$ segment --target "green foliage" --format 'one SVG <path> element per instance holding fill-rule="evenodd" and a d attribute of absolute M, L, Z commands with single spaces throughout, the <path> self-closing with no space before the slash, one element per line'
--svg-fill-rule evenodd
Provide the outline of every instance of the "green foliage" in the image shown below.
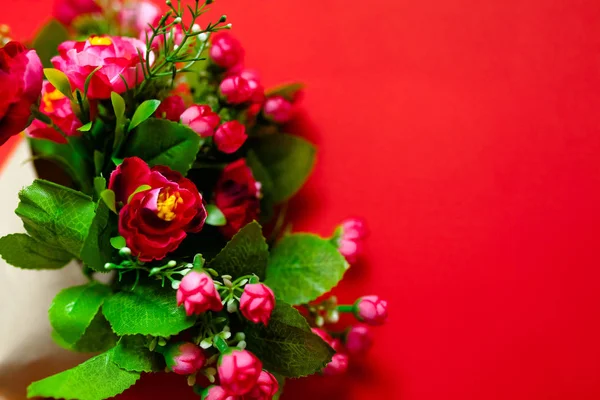
<path fill-rule="evenodd" d="M 64 267 L 74 256 L 65 251 L 38 241 L 26 234 L 11 234 L 4 237 L 0 238 L 0 256 L 9 264 L 19 268 L 28 269 L 58 269 Z"/>
<path fill-rule="evenodd" d="M 71 287 L 63 290 L 57 294 L 52 303 L 49 310 L 49 314 L 50 324 L 56 332 L 67 344 L 72 345 L 78 342 L 84 334 L 107 297 L 110 296 L 111 292 L 109 287 L 96 282 L 92 282 L 85 285 Z"/>
<path fill-rule="evenodd" d="M 120 236 L 117 236 L 110 239 L 110 243 L 112 247 L 118 250 L 122 249 L 122 248 L 126 247 L 126 241 L 124 237 Z"/>
<path fill-rule="evenodd" d="M 50 60 L 52 57 L 58 54 L 58 46 L 63 42 L 69 40 L 69 34 L 66 28 L 56 20 L 52 19 L 37 33 L 31 48 L 35 49 L 42 62 L 43 66 L 47 68 L 52 67 Z"/>
<path fill-rule="evenodd" d="M 109 208 L 108 209 L 115 213 L 117 213 L 116 208 L 116 197 L 115 192 L 109 189 L 105 189 L 100 193 L 100 197 L 105 205 Z"/>
<path fill-rule="evenodd" d="M 193 165 L 200 147 L 200 138 L 198 134 L 186 126 L 168 120 L 151 118 L 142 123 L 134 130 L 130 134 L 128 139 L 123 148 L 121 156 L 125 157 L 138 156 L 147 162 L 150 166 L 163 165 L 168 167 L 185 175 Z"/>
<path fill-rule="evenodd" d="M 86 400 L 100 400 L 110 398 L 121 393 L 134 384 L 140 378 L 140 373 L 127 371 L 121 368 L 112 361 L 113 350 L 109 350 L 69 370 L 57 374 L 31 384 L 28 388 L 27 394 L 28 398 L 37 397 L 47 397 Z"/>
<path fill-rule="evenodd" d="M 86 265 L 96 271 L 101 272 L 106 272 L 104 265 L 111 260 L 112 250 L 111 241 L 112 233 L 111 224 L 109 224 L 111 214 L 109 208 L 103 200 L 99 200 L 95 216 L 90 227 L 88 235 L 81 251 L 81 258 Z"/>
<path fill-rule="evenodd" d="M 253 163 L 253 172 L 259 172 L 256 165 L 261 165 L 268 175 L 271 186 L 269 195 L 275 203 L 284 202 L 298 192 L 309 176 L 314 166 L 316 155 L 316 148 L 309 142 L 299 137 L 287 134 L 275 134 L 258 138 L 252 142 L 251 148 L 256 158 Z"/>
<path fill-rule="evenodd" d="M 77 191 L 46 181 L 38 179 L 19 193 L 20 202 L 15 212 L 23 221 L 26 230 L 33 238 L 51 247 L 68 252 L 75 257 L 79 257 L 81 249 L 86 239 L 90 226 L 95 215 L 93 202 L 89 197 Z"/>
<path fill-rule="evenodd" d="M 101 312 L 98 312 L 86 330 L 82 337 L 73 344 L 69 343 L 60 336 L 57 331 L 52 331 L 52 338 L 58 345 L 70 351 L 83 352 L 101 352 L 106 351 L 112 348 L 116 345 L 118 338 L 112 330 L 108 322 Z"/>
<path fill-rule="evenodd" d="M 274 96 L 278 95 L 284 97 L 287 101 L 293 102 L 298 92 L 305 87 L 304 83 L 296 82 L 295 83 L 291 83 L 280 85 L 266 91 L 265 94 L 268 97 Z"/>
<path fill-rule="evenodd" d="M 270 221 L 273 217 L 275 201 L 274 198 L 274 184 L 265 166 L 263 165 L 254 151 L 250 149 L 247 154 L 246 159 L 247 164 L 252 171 L 253 176 L 255 180 L 261 183 L 261 193 L 262 195 L 260 208 L 261 212 L 260 215 L 261 221 Z"/>
<path fill-rule="evenodd" d="M 278 300 L 267 327 L 261 324 L 247 324 L 244 330 L 246 334 L 247 348 L 261 359 L 265 368 L 271 372 L 292 378 L 297 378 L 313 374 L 321 370 L 330 361 L 335 352 L 326 342 L 312 332 L 309 325 L 301 314 L 291 306 L 282 301 Z"/>
<path fill-rule="evenodd" d="M 186 316 L 184 309 L 176 306 L 176 292 L 169 287 L 161 288 L 155 280 L 150 284 L 138 284 L 133 291 L 126 291 L 118 293 L 107 300 L 103 307 L 103 312 L 115 332 L 120 336 L 142 334 L 140 335 L 167 336 L 174 335 L 194 325 L 195 318 Z"/>
<path fill-rule="evenodd" d="M 73 95 L 71 86 L 68 78 L 62 71 L 52 68 L 44 68 L 44 74 L 46 78 L 57 90 L 70 99 L 73 100 Z"/>
<path fill-rule="evenodd" d="M 243 228 L 234 236 L 214 259 L 208 265 L 222 275 L 230 275 L 235 278 L 251 274 L 255 274 L 263 280 L 269 257 L 268 246 L 265 239 L 262 234 L 262 227 L 255 221 L 250 223 Z"/>
<path fill-rule="evenodd" d="M 115 134 L 113 149 L 119 149 L 124 139 L 125 128 L 126 120 L 125 111 L 126 113 L 126 105 L 124 100 L 122 96 L 115 92 L 111 92 L 111 101 L 116 119 Z"/>
<path fill-rule="evenodd" d="M 207 204 L 206 209 L 208 215 L 205 223 L 209 225 L 216 226 L 223 226 L 227 223 L 225 215 L 222 212 L 216 205 L 212 204 Z"/>
<path fill-rule="evenodd" d="M 144 121 L 151 117 L 154 114 L 161 103 L 159 100 L 147 100 L 140 104 L 140 105 L 136 110 L 133 116 L 129 125 L 129 130 L 133 130 Z"/>
<path fill-rule="evenodd" d="M 344 258 L 333 245 L 326 240 L 311 234 L 293 234 L 283 238 L 272 251 L 267 271 L 267 278 L 265 282 L 275 293 L 277 297 L 289 303 L 296 305 L 310 302 L 335 287 L 342 278 L 348 266 Z"/>
<path fill-rule="evenodd" d="M 145 337 L 140 335 L 134 335 L 132 336 L 123 336 L 119 341 L 113 352 L 112 360 L 121 368 L 128 371 L 145 372 L 157 372 L 161 370 L 161 364 L 158 355 L 150 351 L 147 345 L 147 341 Z"/>

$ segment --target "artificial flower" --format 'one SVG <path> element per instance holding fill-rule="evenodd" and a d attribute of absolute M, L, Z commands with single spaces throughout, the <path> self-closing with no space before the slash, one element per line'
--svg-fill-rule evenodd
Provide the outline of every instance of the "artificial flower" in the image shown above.
<path fill-rule="evenodd" d="M 166 348 L 161 351 L 164 357 L 168 369 L 173 372 L 180 375 L 188 375 L 193 374 L 200 370 L 206 363 L 206 356 L 201 348 L 194 344 L 187 342 L 181 343 L 170 343 Z"/>
<path fill-rule="evenodd" d="M 65 25 L 69 25 L 78 17 L 82 15 L 99 13 L 103 10 L 96 2 L 95 0 L 55 0 L 54 3 L 52 14 L 58 21 Z"/>
<path fill-rule="evenodd" d="M 220 356 L 217 369 L 221 385 L 225 391 L 234 395 L 244 395 L 254 388 L 262 371 L 262 363 L 254 354 L 246 350 L 234 349 Z"/>
<path fill-rule="evenodd" d="M 181 115 L 181 123 L 188 126 L 202 137 L 208 137 L 212 136 L 220 121 L 220 117 L 207 105 L 193 105 L 184 111 Z"/>
<path fill-rule="evenodd" d="M 233 121 L 226 122 L 219 126 L 214 135 L 214 140 L 215 144 L 220 151 L 227 154 L 231 154 L 237 151 L 245 142 L 247 138 L 246 129 L 244 125 L 234 119 Z"/>
<path fill-rule="evenodd" d="M 242 63 L 244 58 L 244 50 L 239 41 L 233 37 L 229 32 L 221 32 L 213 37 L 210 52 L 210 56 L 213 62 L 219 66 L 227 69 L 233 67 Z"/>
<path fill-rule="evenodd" d="M 243 316 L 254 323 L 262 322 L 266 326 L 268 323 L 275 305 L 275 297 L 273 292 L 267 285 L 260 283 L 254 284 L 246 284 L 240 300 L 240 310 Z"/>
<path fill-rule="evenodd" d="M 213 311 L 220 311 L 223 307 L 220 296 L 215 287 L 214 281 L 207 273 L 203 272 L 191 271 L 182 279 L 177 291 L 177 306 L 184 305 L 186 313 L 189 316 L 194 314 L 198 315 L 210 310 Z"/>
<path fill-rule="evenodd" d="M 186 109 L 184 101 L 181 96 L 177 95 L 172 95 L 167 97 L 162 101 L 155 114 L 156 118 L 162 118 L 176 122 L 180 120 L 182 114 Z"/>

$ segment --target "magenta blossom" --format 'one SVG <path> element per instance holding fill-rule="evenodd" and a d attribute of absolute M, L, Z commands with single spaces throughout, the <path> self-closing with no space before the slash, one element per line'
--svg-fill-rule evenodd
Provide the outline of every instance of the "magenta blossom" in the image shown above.
<path fill-rule="evenodd" d="M 156 118 L 162 118 L 176 122 L 180 120 L 182 114 L 185 110 L 185 106 L 184 101 L 181 96 L 176 95 L 172 95 L 167 97 L 162 101 L 155 114 Z"/>
<path fill-rule="evenodd" d="M 267 119 L 268 119 L 281 124 L 287 122 L 291 119 L 293 111 L 293 104 L 281 96 L 278 95 L 267 98 L 263 107 L 263 113 Z"/>
<path fill-rule="evenodd" d="M 232 396 L 228 393 L 220 386 L 216 385 L 212 385 L 202 391 L 201 400 L 241 400 L 241 398 L 237 396 Z"/>
<path fill-rule="evenodd" d="M 342 353 L 338 353 L 334 354 L 331 362 L 329 362 L 322 372 L 324 375 L 331 376 L 344 374 L 347 371 L 349 359 L 347 355 Z"/>
<path fill-rule="evenodd" d="M 220 296 L 211 277 L 207 273 L 203 272 L 191 271 L 183 278 L 177 291 L 177 302 L 178 306 L 184 304 L 187 316 L 194 314 L 198 315 L 210 310 L 213 311 L 220 311 L 223 307 Z"/>
<path fill-rule="evenodd" d="M 193 105 L 184 111 L 181 115 L 181 123 L 188 126 L 202 137 L 209 137 L 213 135 L 220 122 L 220 117 L 207 105 Z"/>
<path fill-rule="evenodd" d="M 359 325 L 350 328 L 345 337 L 345 346 L 348 352 L 352 355 L 360 355 L 365 353 L 372 346 L 373 340 L 372 334 L 370 330 L 367 326 Z"/>
<path fill-rule="evenodd" d="M 363 253 L 364 241 L 368 233 L 364 220 L 357 218 L 349 218 L 342 222 L 339 228 L 340 233 L 338 239 L 338 249 L 340 252 L 346 259 L 349 263 L 353 263 L 357 261 L 358 257 Z"/>
<path fill-rule="evenodd" d="M 93 0 L 55 0 L 52 14 L 58 21 L 65 25 L 70 25 L 74 19 L 81 15 L 100 13 L 102 10 L 100 6 Z"/>
<path fill-rule="evenodd" d="M 225 391 L 234 395 L 243 395 L 251 391 L 256 384 L 262 371 L 262 362 L 253 354 L 246 350 L 235 349 L 222 355 L 218 362 L 218 373 L 221 385 Z"/>
<path fill-rule="evenodd" d="M 206 357 L 202 349 L 193 343 L 184 342 L 182 343 L 169 344 L 163 352 L 167 366 L 174 373 L 181 375 L 190 375 L 195 373 L 205 365 L 206 361 Z"/>
<path fill-rule="evenodd" d="M 267 371 L 263 370 L 260 375 L 256 384 L 252 390 L 248 394 L 244 396 L 244 399 L 259 400 L 271 400 L 279 390 L 279 384 L 276 378 L 272 374 Z"/>
<path fill-rule="evenodd" d="M 162 15 L 160 8 L 150 1 L 141 0 L 136 0 L 132 1 L 126 1 L 118 14 L 118 19 L 122 29 L 136 37 L 149 29 L 149 25 L 154 25 L 158 23 Z"/>
<path fill-rule="evenodd" d="M 356 318 L 370 325 L 383 325 L 387 319 L 388 314 L 387 311 L 387 301 L 381 299 L 375 295 L 360 297 L 355 304 L 355 314 Z"/>
<path fill-rule="evenodd" d="M 275 297 L 273 291 L 267 286 L 261 283 L 249 284 L 245 285 L 243 294 L 240 299 L 240 310 L 243 316 L 254 323 L 262 322 L 266 326 L 268 323 L 275 305 Z"/>
<path fill-rule="evenodd" d="M 213 37 L 210 52 L 210 56 L 214 63 L 226 69 L 233 67 L 242 63 L 244 56 L 244 50 L 239 41 L 233 37 L 229 32 L 221 32 Z"/>
<path fill-rule="evenodd" d="M 242 70 L 242 71 L 228 76 L 221 82 L 220 87 L 221 92 L 229 104 L 239 104 L 249 102 L 259 103 L 263 101 L 264 97 L 264 90 L 257 74 L 249 70 Z"/>
<path fill-rule="evenodd" d="M 87 40 L 78 42 L 68 41 L 61 44 L 58 49 L 60 54 L 52 58 L 52 64 L 67 75 L 74 88 L 84 91 L 85 82 L 89 75 L 99 67 L 91 78 L 87 94 L 90 99 L 109 99 L 112 92 L 122 93 L 135 87 L 144 80 L 144 76 L 141 64 L 144 60 L 140 59 L 139 54 L 145 55 L 146 47 L 144 43 L 137 39 L 127 37 L 93 36 Z"/>
<path fill-rule="evenodd" d="M 220 151 L 227 154 L 231 154 L 237 151 L 245 142 L 247 138 L 246 129 L 244 125 L 237 121 L 235 120 L 223 123 L 216 131 L 214 135 L 214 140 L 217 147 Z"/>

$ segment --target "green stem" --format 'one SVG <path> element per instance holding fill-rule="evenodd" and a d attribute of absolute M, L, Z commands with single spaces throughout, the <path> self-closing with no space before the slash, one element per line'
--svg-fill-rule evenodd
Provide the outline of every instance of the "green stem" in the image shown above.
<path fill-rule="evenodd" d="M 223 354 L 229 351 L 229 347 L 225 340 L 220 336 L 216 335 L 215 337 L 214 335 L 213 342 L 214 346 L 218 349 L 221 354 Z"/>
<path fill-rule="evenodd" d="M 337 309 L 338 309 L 339 312 L 346 313 L 354 313 L 355 309 L 355 306 L 353 305 L 338 305 Z"/>

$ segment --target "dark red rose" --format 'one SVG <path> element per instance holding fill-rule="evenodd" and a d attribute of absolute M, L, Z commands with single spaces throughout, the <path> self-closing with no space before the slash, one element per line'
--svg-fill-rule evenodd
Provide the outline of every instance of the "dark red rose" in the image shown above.
<path fill-rule="evenodd" d="M 246 163 L 245 159 L 239 159 L 225 168 L 217 184 L 214 197 L 216 206 L 222 211 L 226 218 L 227 224 L 221 228 L 222 233 L 226 236 L 230 238 L 244 226 L 257 218 L 260 210 L 260 185 L 254 178 L 252 172 Z"/>
<path fill-rule="evenodd" d="M 172 95 L 167 97 L 162 101 L 155 114 L 155 118 L 161 118 L 177 122 L 180 120 L 182 114 L 186 109 L 184 101 L 181 96 L 176 95 Z"/>
<path fill-rule="evenodd" d="M 202 228 L 207 215 L 202 198 L 195 185 L 179 173 L 164 166 L 149 167 L 144 161 L 134 156 L 124 160 L 111 175 L 108 188 L 115 192 L 117 202 L 122 202 L 124 205 L 119 214 L 119 232 L 125 239 L 133 254 L 143 261 L 159 260 L 177 248 L 189 232 L 199 232 Z M 149 189 L 133 194 L 141 185 L 149 185 Z"/>
<path fill-rule="evenodd" d="M 42 90 L 43 72 L 43 66 L 35 50 L 27 50 L 22 44 L 13 41 L 8 43 L 5 47 L 0 48 L 0 88 L 1 92 L 0 99 L 0 145 L 4 144 L 9 138 L 21 132 L 30 124 L 32 117 L 30 110 L 31 106 L 38 101 Z"/>

